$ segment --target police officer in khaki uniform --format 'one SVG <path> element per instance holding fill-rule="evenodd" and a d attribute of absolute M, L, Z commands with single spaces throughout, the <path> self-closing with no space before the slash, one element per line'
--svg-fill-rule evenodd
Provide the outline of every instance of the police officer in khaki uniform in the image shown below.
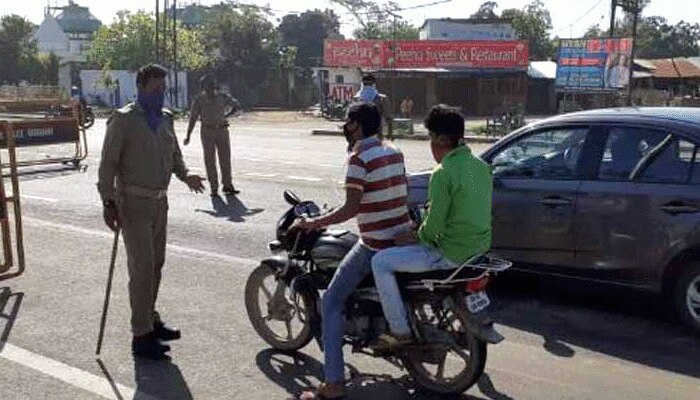
<path fill-rule="evenodd" d="M 173 114 L 163 108 L 166 70 L 159 65 L 151 64 L 139 69 L 137 76 L 138 97 L 136 101 L 115 112 L 108 121 L 99 170 L 98 189 L 104 205 L 104 221 L 112 231 L 121 226 L 128 259 L 129 287 L 130 304 L 132 312 L 131 323 L 133 335 L 132 348 L 133 355 L 156 359 L 165 359 L 170 348 L 160 341 L 180 339 L 180 331 L 165 325 L 154 308 L 161 280 L 161 271 L 165 260 L 167 215 L 168 208 L 167 191 L 172 173 L 194 191 L 200 193 L 204 190 L 202 179 L 196 175 L 189 175 L 179 148 L 173 125 Z"/>
<path fill-rule="evenodd" d="M 240 104 L 229 95 L 218 91 L 216 80 L 210 76 L 204 76 L 201 81 L 203 90 L 193 101 L 190 111 L 190 119 L 186 138 L 183 143 L 188 146 L 193 129 L 198 119 L 202 121 L 200 131 L 207 177 L 210 183 L 212 196 L 218 196 L 218 177 L 216 165 L 216 157 L 218 153 L 224 195 L 235 195 L 240 192 L 233 187 L 231 169 L 231 148 L 227 118 L 240 109 Z"/>

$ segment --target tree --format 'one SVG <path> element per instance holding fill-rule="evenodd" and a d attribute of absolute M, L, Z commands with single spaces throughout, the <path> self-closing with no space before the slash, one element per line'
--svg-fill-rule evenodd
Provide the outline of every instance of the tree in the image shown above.
<path fill-rule="evenodd" d="M 374 23 L 370 23 L 366 26 L 355 30 L 352 34 L 358 39 L 369 39 L 392 40 L 415 40 L 419 39 L 421 29 L 405 21 L 401 20 L 389 26 L 385 25 L 381 25 Z"/>
<path fill-rule="evenodd" d="M 267 16 L 260 8 L 243 6 L 239 8 L 232 4 L 222 3 L 214 8 L 207 16 L 204 31 L 205 41 L 209 49 L 218 53 L 217 62 L 233 67 L 247 67 L 264 68 L 274 65 L 276 58 L 278 39 L 274 26 L 268 21 Z"/>
<path fill-rule="evenodd" d="M 487 19 L 485 20 L 493 19 L 497 19 L 498 15 L 496 14 L 495 10 L 498 6 L 497 2 L 493 1 L 489 1 L 482 4 L 479 8 L 476 13 L 472 14 L 470 18 L 477 19 Z"/>
<path fill-rule="evenodd" d="M 372 1 L 362 0 L 331 0 L 331 2 L 345 8 L 356 20 L 359 26 L 353 33 L 354 37 L 359 39 L 410 40 L 418 39 L 420 29 L 407 22 L 402 20 L 398 13 L 402 10 L 398 3 L 391 1 L 381 4 Z"/>
<path fill-rule="evenodd" d="M 697 56 L 700 52 L 700 24 L 696 23 L 692 24 L 681 20 L 675 25 L 670 25 L 665 18 L 657 16 L 649 16 L 641 19 L 638 24 L 637 31 L 636 56 L 640 58 L 664 58 Z M 632 22 L 630 16 L 616 23 L 615 37 L 632 37 Z M 608 37 L 608 32 L 601 30 L 599 26 L 592 26 L 587 33 L 587 37 L 598 37 L 603 38 Z"/>
<path fill-rule="evenodd" d="M 323 56 L 324 44 L 324 40 L 330 37 L 339 37 L 340 22 L 338 17 L 333 11 L 328 9 L 323 11 L 317 9 L 306 11 L 298 15 L 294 14 L 285 15 L 282 19 L 278 27 L 280 44 L 284 46 L 295 46 L 297 50 L 296 64 L 300 66 L 309 67 L 320 65 Z"/>
<path fill-rule="evenodd" d="M 3 59 L 0 63 L 0 83 L 5 82 L 16 84 L 23 80 L 30 80 L 30 69 L 36 71 L 37 65 L 37 49 L 35 41 L 31 38 L 35 29 L 34 25 L 22 17 L 15 15 L 7 15 L 0 18 L 0 53 Z"/>
<path fill-rule="evenodd" d="M 125 10 L 118 12 L 115 21 L 108 26 L 102 26 L 97 33 L 91 49 L 87 56 L 87 61 L 97 65 L 102 69 L 106 66 L 116 69 L 135 70 L 144 65 L 154 61 L 155 53 L 155 20 L 152 14 L 148 14 L 142 11 L 133 14 Z M 190 70 L 199 70 L 204 68 L 211 62 L 211 58 L 204 49 L 202 35 L 199 31 L 184 28 L 179 25 L 177 42 L 179 67 Z M 165 41 L 167 55 L 172 56 L 173 39 L 171 35 L 166 35 Z M 167 58 L 163 61 L 167 65 L 172 65 L 173 60 Z"/>
<path fill-rule="evenodd" d="M 554 57 L 556 50 L 549 36 L 549 32 L 552 28 L 552 22 L 550 13 L 541 0 L 534 0 L 522 9 L 507 9 L 502 12 L 501 18 L 508 20 L 521 39 L 529 41 L 529 45 L 530 57 L 537 60 L 542 60 Z"/>

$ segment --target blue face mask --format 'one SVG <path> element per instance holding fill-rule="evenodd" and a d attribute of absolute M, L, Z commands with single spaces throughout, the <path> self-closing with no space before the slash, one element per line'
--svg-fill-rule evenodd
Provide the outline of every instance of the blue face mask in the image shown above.
<path fill-rule="evenodd" d="M 155 132 L 162 121 L 162 110 L 164 103 L 164 93 L 145 93 L 139 92 L 137 100 L 139 104 L 144 110 L 146 113 L 149 125 Z"/>

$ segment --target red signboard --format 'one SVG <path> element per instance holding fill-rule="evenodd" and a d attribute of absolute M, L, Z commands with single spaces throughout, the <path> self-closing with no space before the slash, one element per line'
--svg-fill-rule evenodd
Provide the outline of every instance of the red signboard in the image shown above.
<path fill-rule="evenodd" d="M 384 42 L 377 40 L 326 40 L 324 48 L 324 64 L 327 66 L 342 67 L 340 66 L 351 67 L 374 67 L 379 68 L 383 67 L 386 60 Z"/>
<path fill-rule="evenodd" d="M 326 42 L 325 47 L 324 62 L 326 66 L 333 67 L 416 68 L 450 67 L 465 68 L 517 68 L 526 69 L 528 64 L 528 47 L 526 42 L 522 41 L 427 41 L 423 40 L 405 41 L 397 41 L 395 47 L 393 41 L 358 41 L 332 40 Z"/>

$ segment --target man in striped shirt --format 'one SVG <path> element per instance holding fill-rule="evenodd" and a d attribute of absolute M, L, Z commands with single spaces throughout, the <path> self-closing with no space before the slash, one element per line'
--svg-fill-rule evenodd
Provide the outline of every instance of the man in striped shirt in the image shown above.
<path fill-rule="evenodd" d="M 344 397 L 344 363 L 342 349 L 344 330 L 343 310 L 346 301 L 359 284 L 371 271 L 371 260 L 377 251 L 393 247 L 397 236 L 411 231 L 412 226 L 407 207 L 407 186 L 403 156 L 393 145 L 379 139 L 381 116 L 376 105 L 369 103 L 357 103 L 350 106 L 344 130 L 351 151 L 346 181 L 346 202 L 341 208 L 320 218 L 301 220 L 296 223 L 296 229 L 317 230 L 332 225 L 342 223 L 356 216 L 360 232 L 360 240 L 341 262 L 323 298 L 323 338 L 325 357 L 325 382 L 317 390 L 303 393 L 300 399 L 317 399 L 340 398 Z"/>

